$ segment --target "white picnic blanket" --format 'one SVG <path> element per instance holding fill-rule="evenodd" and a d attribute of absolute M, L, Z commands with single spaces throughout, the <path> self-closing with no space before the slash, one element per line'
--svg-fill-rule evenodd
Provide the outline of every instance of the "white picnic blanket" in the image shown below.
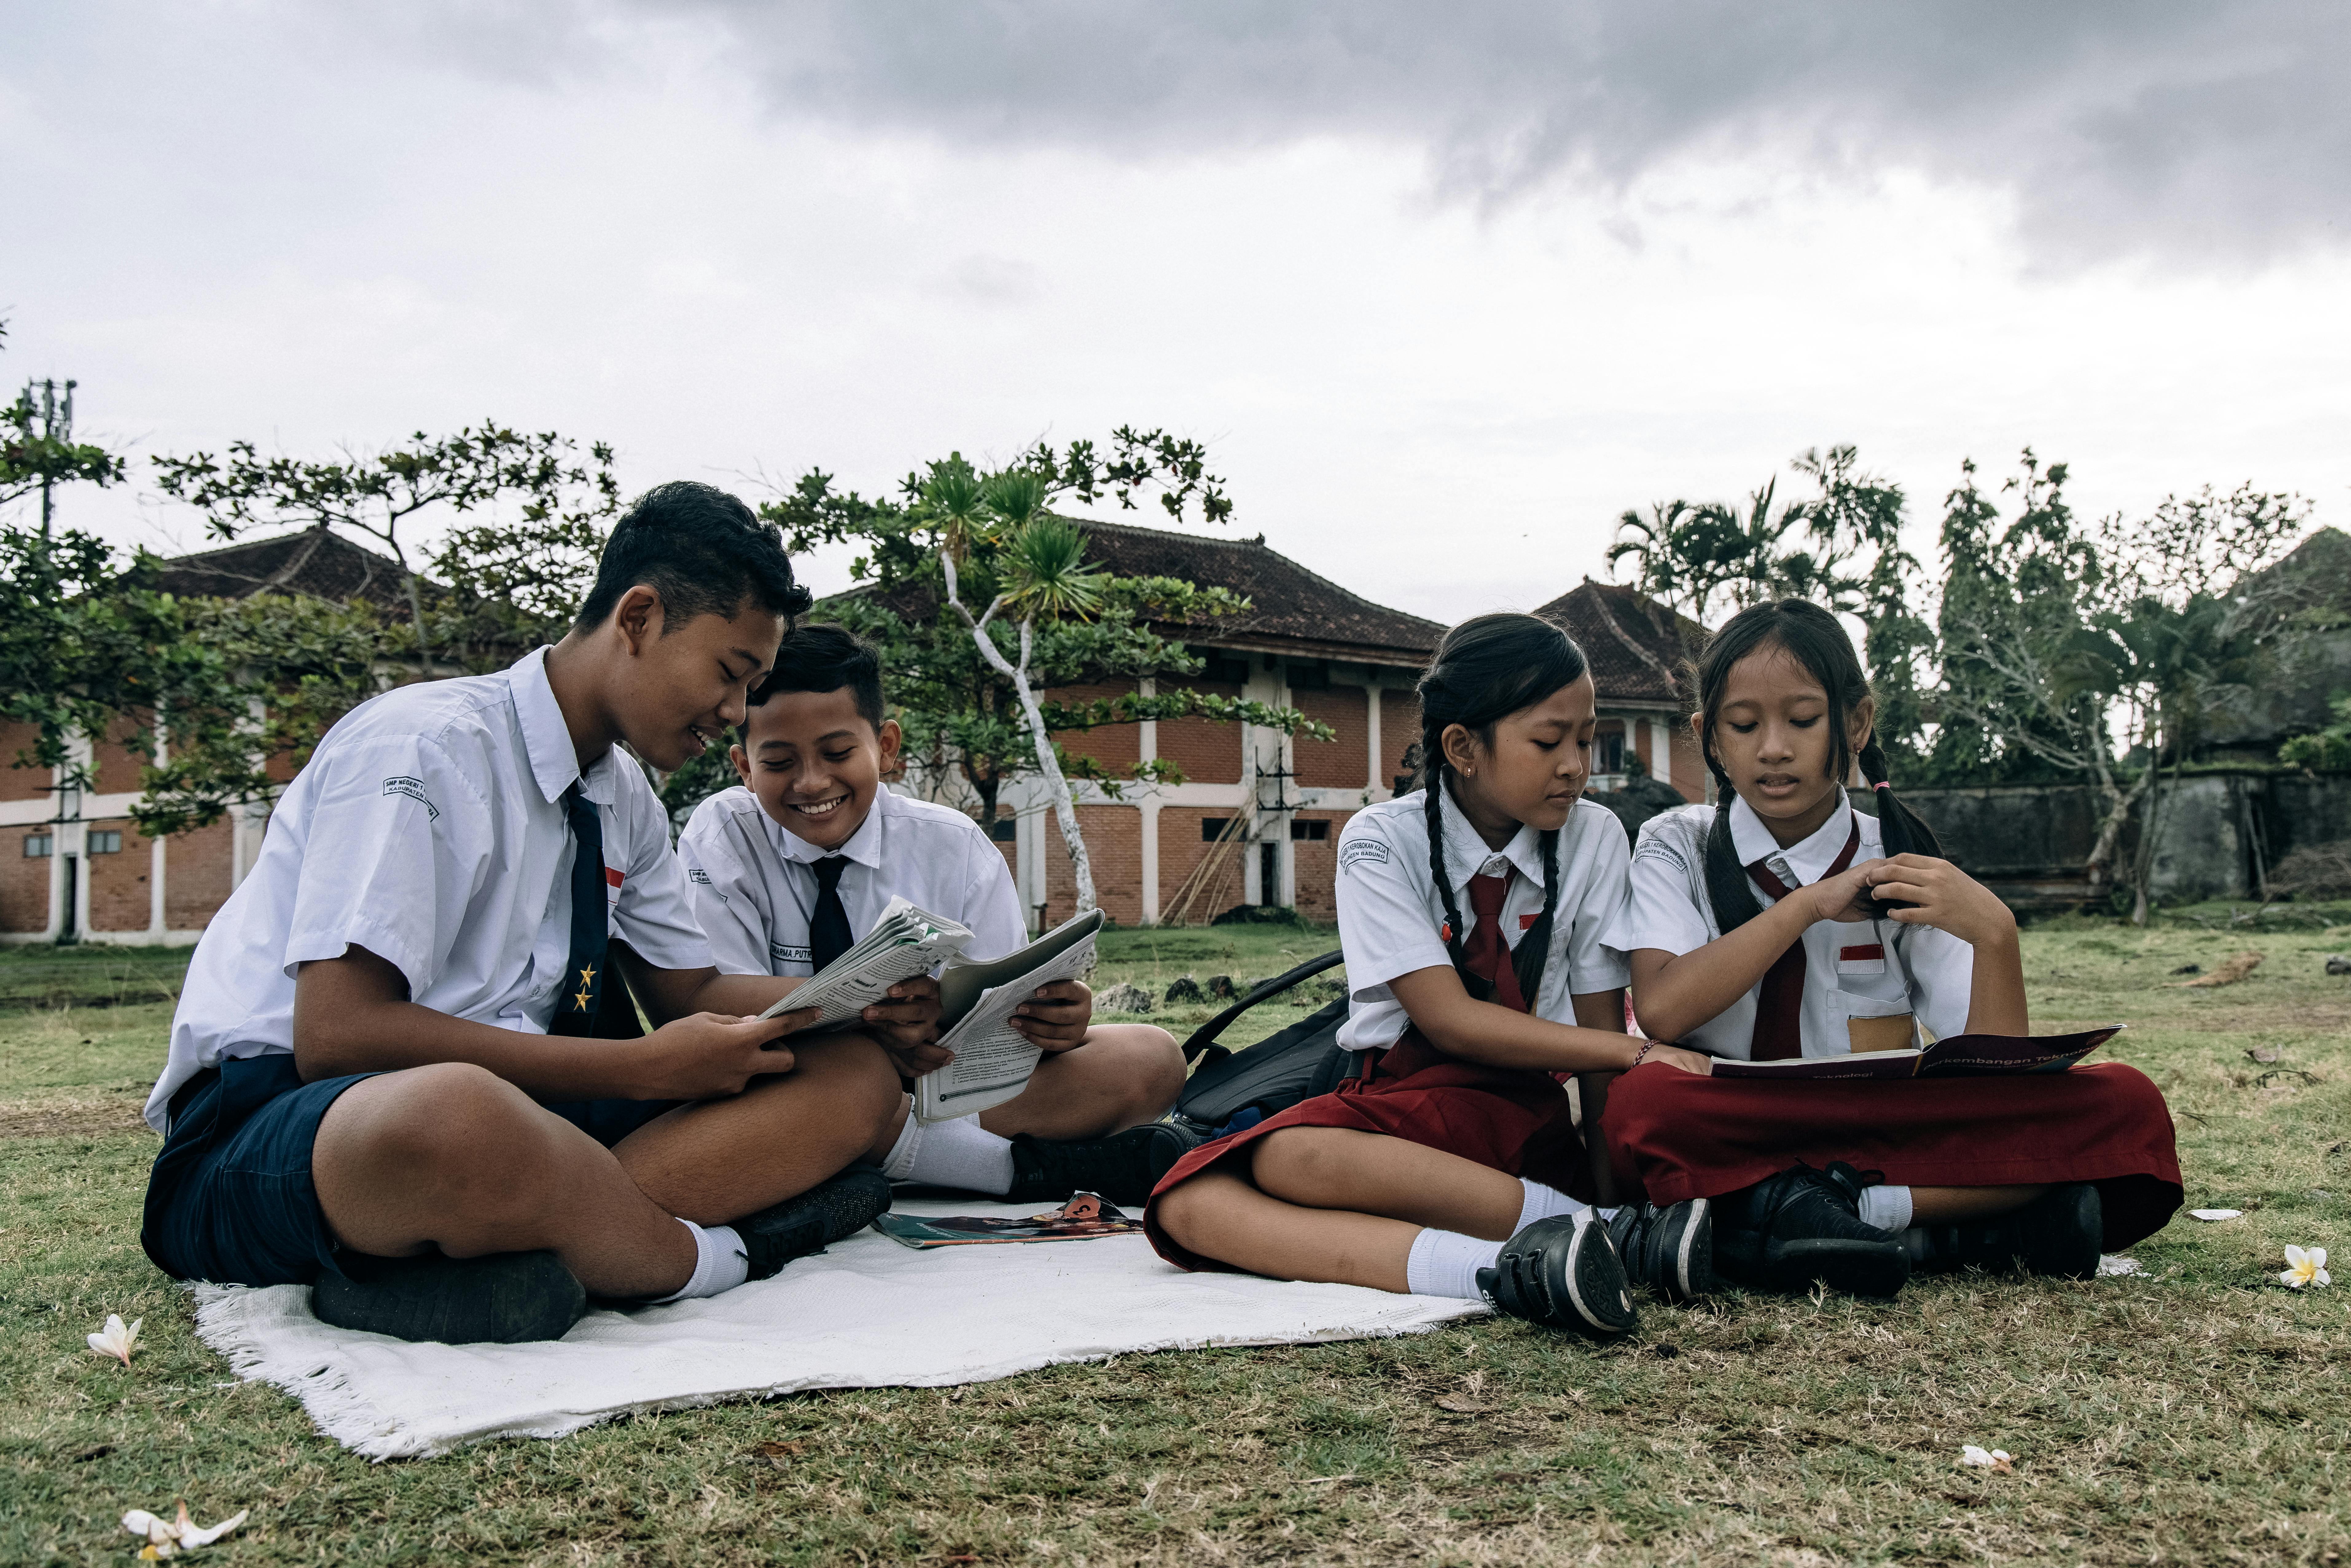
<path fill-rule="evenodd" d="M 243 1376 L 265 1380 L 300 1399 L 322 1432 L 372 1459 L 435 1455 L 495 1436 L 558 1437 L 627 1411 L 681 1408 L 803 1389 L 893 1385 L 939 1386 L 990 1380 L 1050 1364 L 1144 1351 L 1332 1341 L 1415 1333 L 1489 1311 L 1482 1303 L 1219 1273 L 1187 1274 L 1160 1261 L 1139 1235 L 1049 1244 L 962 1246 L 916 1251 L 869 1229 L 768 1280 L 712 1298 L 632 1312 L 594 1311 L 560 1341 L 508 1346 L 418 1344 L 330 1327 L 309 1314 L 307 1288 L 197 1286 L 197 1333 Z M 900 1201 L 900 1213 L 1020 1215 L 1036 1207 L 967 1200 Z"/>

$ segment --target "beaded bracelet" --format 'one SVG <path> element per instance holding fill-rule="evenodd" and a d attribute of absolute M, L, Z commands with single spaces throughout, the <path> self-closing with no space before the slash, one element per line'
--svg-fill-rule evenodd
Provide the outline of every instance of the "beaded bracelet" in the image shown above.
<path fill-rule="evenodd" d="M 1646 1056 L 1659 1042 L 1654 1039 L 1646 1039 L 1637 1051 L 1634 1059 L 1625 1071 L 1629 1071 L 1639 1066 Z"/>

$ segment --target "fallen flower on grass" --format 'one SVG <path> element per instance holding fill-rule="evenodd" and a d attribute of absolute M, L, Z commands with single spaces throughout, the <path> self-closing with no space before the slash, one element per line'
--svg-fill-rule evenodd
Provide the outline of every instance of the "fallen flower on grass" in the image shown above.
<path fill-rule="evenodd" d="M 2281 1283 L 2294 1290 L 2314 1284 L 2323 1287 L 2331 1286 L 2331 1276 L 2326 1269 L 2327 1250 L 2324 1248 L 2304 1249 L 2290 1245 L 2283 1249 L 2287 1268 L 2278 1275 Z"/>
<path fill-rule="evenodd" d="M 250 1511 L 246 1509 L 210 1527 L 195 1526 L 183 1499 L 178 1504 L 176 1520 L 166 1521 L 143 1510 L 131 1510 L 122 1516 L 122 1524 L 129 1532 L 145 1537 L 147 1542 L 139 1554 L 142 1560 L 161 1560 L 205 1546 L 244 1524 Z"/>
<path fill-rule="evenodd" d="M 2126 1256 L 2105 1255 L 2101 1257 L 2097 1272 L 2102 1277 L 2116 1277 L 2145 1274 L 2145 1270 L 2136 1259 Z"/>
<path fill-rule="evenodd" d="M 1974 1445 L 1963 1445 L 1959 1463 L 1966 1467 L 1989 1469 L 1998 1472 L 2012 1472 L 2012 1457 L 2005 1451 L 1997 1449 L 1988 1450 Z"/>
<path fill-rule="evenodd" d="M 2203 1222 L 2219 1222 L 2241 1218 L 2243 1211 L 2229 1208 L 2199 1208 L 2189 1211 L 2191 1218 Z"/>
<path fill-rule="evenodd" d="M 103 1331 L 86 1335 L 88 1345 L 94 1353 L 116 1358 L 128 1367 L 143 1319 L 133 1320 L 127 1327 L 120 1315 L 110 1313 L 106 1320 Z"/>

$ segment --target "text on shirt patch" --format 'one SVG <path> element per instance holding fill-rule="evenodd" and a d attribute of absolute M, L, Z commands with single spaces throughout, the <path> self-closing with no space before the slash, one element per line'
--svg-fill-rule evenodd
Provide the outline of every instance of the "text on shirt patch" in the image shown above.
<path fill-rule="evenodd" d="M 427 796 L 423 779 L 406 776 L 395 776 L 385 779 L 382 784 L 382 795 L 404 795 L 424 805 L 430 821 L 437 821 L 438 810 Z"/>
<path fill-rule="evenodd" d="M 1364 861 L 1385 865 L 1391 859 L 1391 852 L 1385 843 L 1371 838 L 1360 838 L 1350 841 L 1341 850 L 1340 865 L 1343 871 Z"/>
<path fill-rule="evenodd" d="M 777 962 L 789 962 L 808 963 L 812 962 L 811 949 L 808 946 L 789 946 L 772 943 L 769 949 L 771 959 Z"/>
<path fill-rule="evenodd" d="M 694 868 L 687 871 L 688 880 L 707 886 L 712 885 L 712 880 L 706 872 L 699 868 Z"/>

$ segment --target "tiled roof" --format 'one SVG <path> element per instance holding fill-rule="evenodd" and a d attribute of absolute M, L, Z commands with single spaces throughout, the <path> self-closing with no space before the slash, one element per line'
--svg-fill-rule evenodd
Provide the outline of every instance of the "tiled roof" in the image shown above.
<path fill-rule="evenodd" d="M 1588 578 L 1574 589 L 1540 607 L 1533 612 L 1565 628 L 1586 652 L 1602 704 L 1669 706 L 1678 715 L 1688 707 L 1684 669 L 1703 649 L 1708 629 L 1627 585 L 1597 583 Z"/>
<path fill-rule="evenodd" d="M 250 540 L 166 560 L 160 587 L 176 595 L 235 599 L 264 591 L 301 595 L 339 601 L 358 599 L 385 605 L 404 601 L 398 565 L 391 559 L 356 544 L 321 527 L 298 532 Z"/>
<path fill-rule="evenodd" d="M 1207 626 L 1166 628 L 1192 646 L 1251 650 L 1414 668 L 1423 665 L 1446 630 L 1445 625 L 1374 603 L 1351 592 L 1266 546 L 1262 536 L 1238 538 L 1143 528 L 1073 517 L 1070 520 L 1089 535 L 1088 564 L 1123 576 L 1172 576 L 1205 588 L 1227 588 L 1251 600 L 1249 612 Z M 921 618 L 935 612 L 926 595 L 902 591 L 886 601 L 901 616 Z"/>

